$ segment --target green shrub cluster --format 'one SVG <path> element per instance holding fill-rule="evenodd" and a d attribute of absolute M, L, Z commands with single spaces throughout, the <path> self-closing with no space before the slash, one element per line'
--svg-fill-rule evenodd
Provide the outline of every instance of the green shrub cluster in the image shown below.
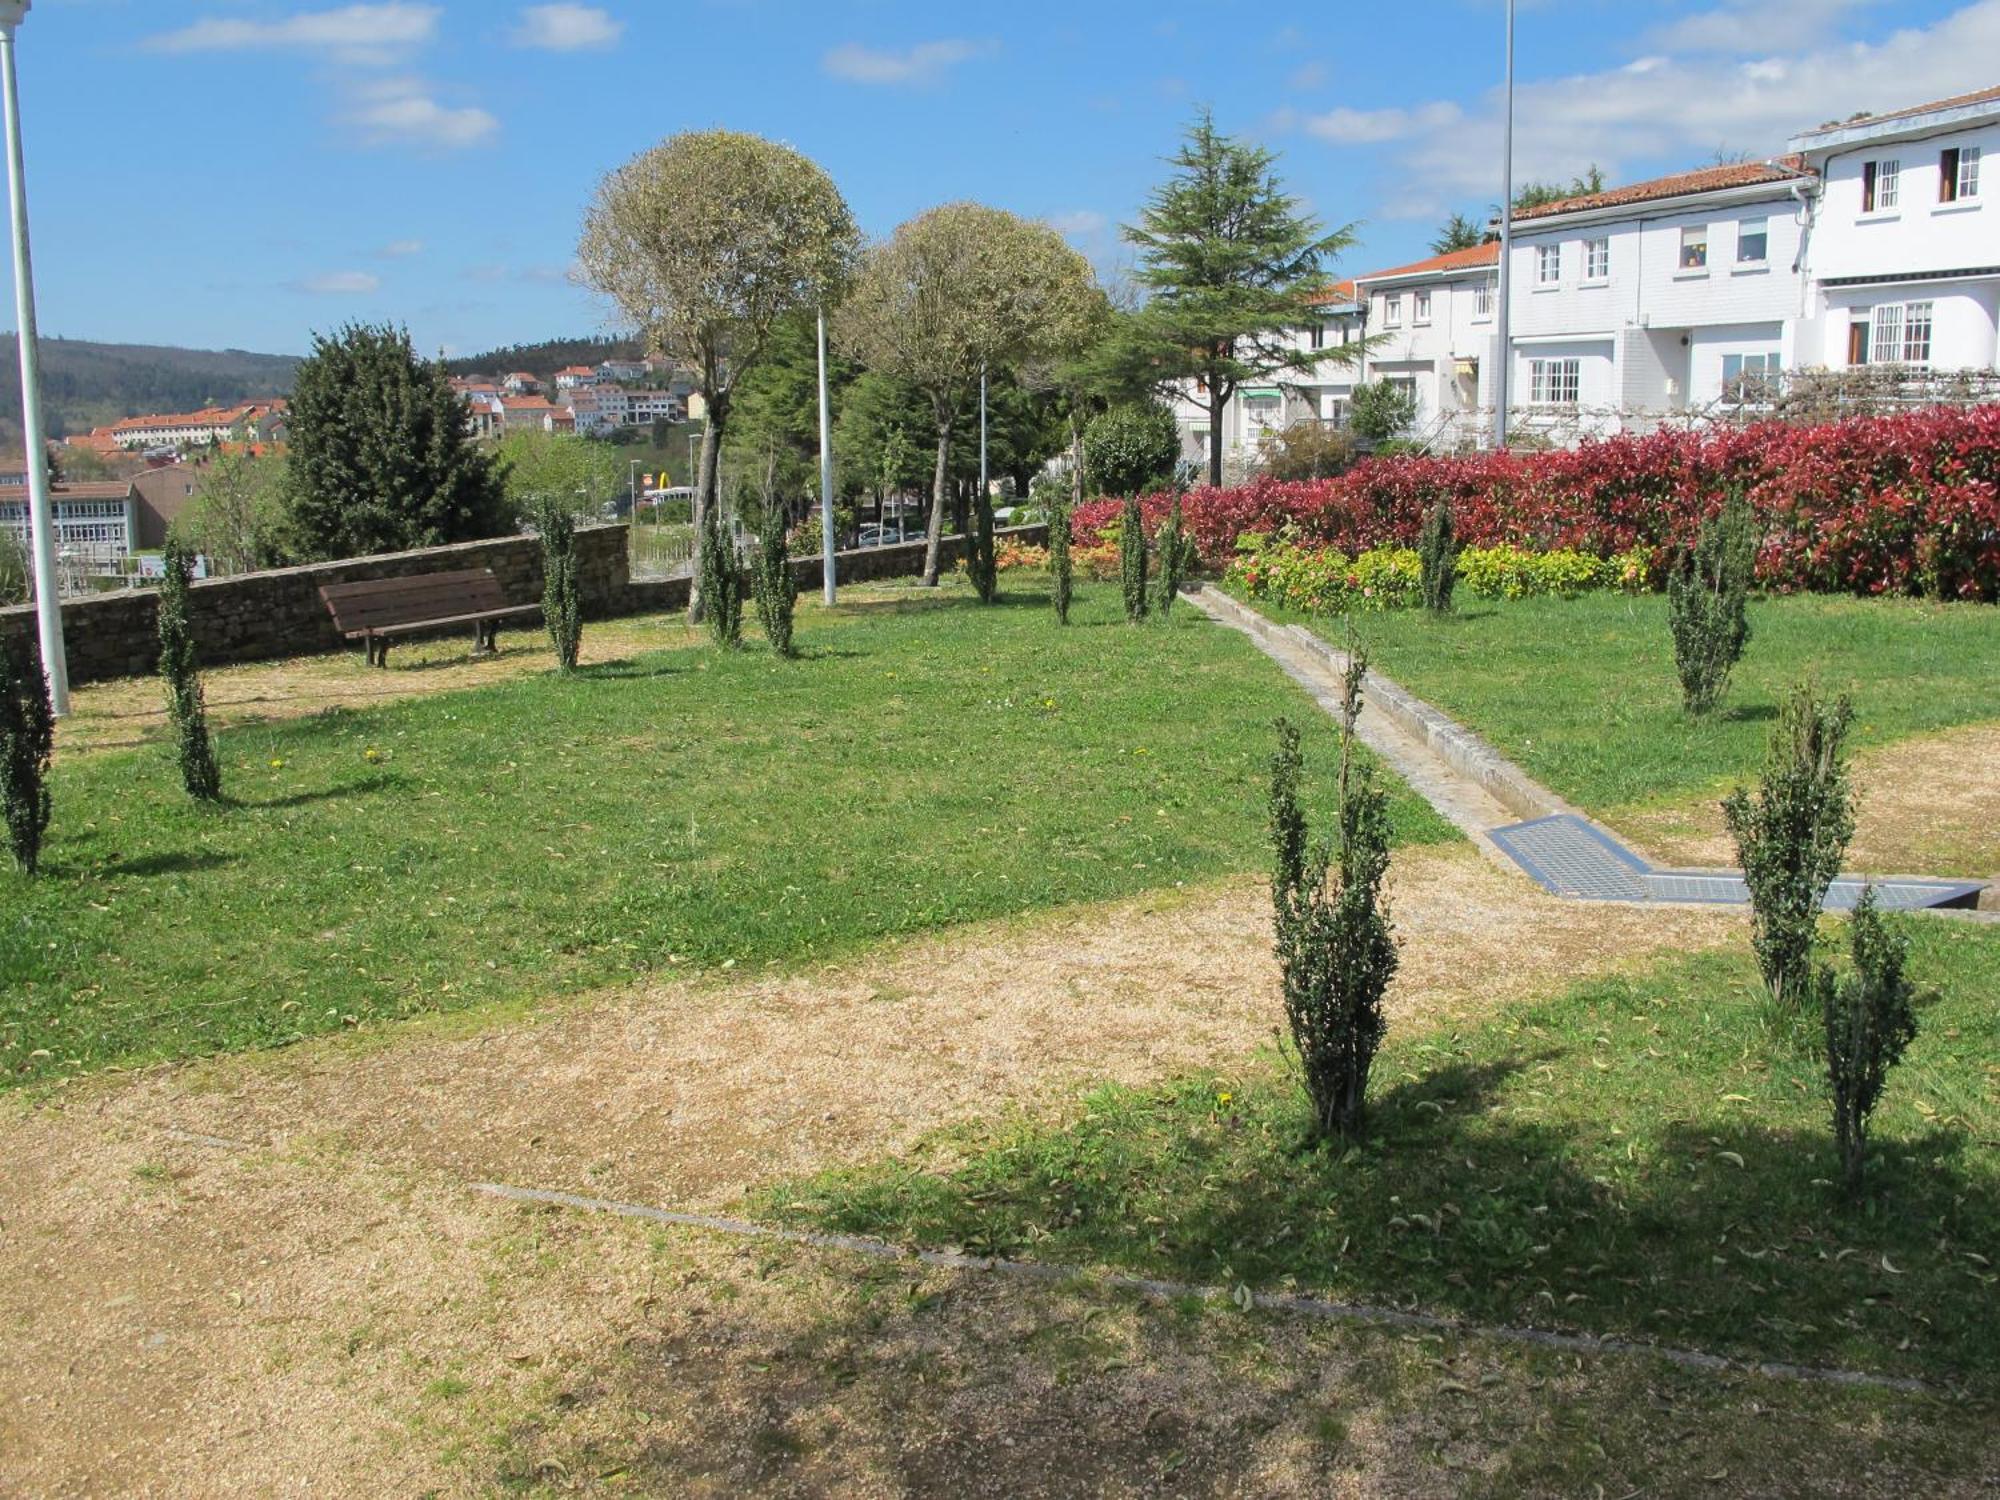
<path fill-rule="evenodd" d="M 542 542 L 544 577 L 543 614 L 560 673 L 574 671 L 580 655 L 581 611 L 575 540 L 576 516 L 568 504 L 545 494 L 536 499 L 531 511 Z"/>
<path fill-rule="evenodd" d="M 1162 488 L 1172 480 L 1181 445 L 1180 430 L 1171 409 L 1156 400 L 1116 405 L 1092 419 L 1082 435 L 1086 484 L 1093 493 L 1123 498 Z"/>
<path fill-rule="evenodd" d="M 753 588 L 761 625 L 772 650 L 781 657 L 790 658 L 797 654 L 793 641 L 794 613 L 799 590 L 791 565 L 783 509 L 776 505 L 767 505 L 760 532 L 756 565 L 753 571 Z"/>
<path fill-rule="evenodd" d="M 735 551 L 722 524 L 720 503 L 713 501 L 705 508 L 700 526 L 698 570 L 700 609 L 717 644 L 733 648 L 741 645 L 742 589 Z"/>
<path fill-rule="evenodd" d="M 1428 512 L 1419 543 L 1422 600 L 1424 607 L 1434 613 L 1450 612 L 1459 554 L 1450 502 L 1440 498 Z"/>
<path fill-rule="evenodd" d="M 157 602 L 157 620 L 160 645 L 160 670 L 165 686 L 169 719 L 175 735 L 179 764 L 185 789 L 197 801 L 213 801 L 220 797 L 220 772 L 207 722 L 197 649 L 189 619 L 189 589 L 193 572 L 193 557 L 185 541 L 170 533 L 164 548 L 164 574 Z"/>
<path fill-rule="evenodd" d="M 1352 557 L 1333 549 L 1299 545 L 1292 537 L 1245 533 L 1226 575 L 1248 594 L 1306 614 L 1417 607 L 1426 603 L 1424 557 L 1420 550 L 1398 547 L 1371 549 Z M 1453 551 L 1451 579 L 1438 596 L 1448 602 L 1457 587 L 1484 599 L 1519 599 L 1537 596 L 1570 596 L 1611 587 L 1643 587 L 1650 558 L 1640 550 L 1607 560 L 1571 548 L 1539 553 L 1505 544 L 1489 548 L 1466 547 Z"/>
<path fill-rule="evenodd" d="M 1767 989 L 1782 1011 L 1801 1013 L 1809 1001 L 1813 946 L 1823 904 L 1854 830 L 1853 798 L 1844 757 L 1853 708 L 1845 696 L 1828 703 L 1801 685 L 1784 701 L 1755 797 L 1739 786 L 1723 803 L 1724 817 L 1734 840 L 1753 908 L 1752 943 Z"/>
<path fill-rule="evenodd" d="M 1128 621 L 1137 622 L 1146 618 L 1149 609 L 1148 586 L 1148 549 L 1138 495 L 1132 494 L 1125 498 L 1118 537 L 1121 587 Z"/>
<path fill-rule="evenodd" d="M 1052 602 L 1059 625 L 1067 625 L 1074 591 L 1071 550 L 1072 536 L 1072 508 L 1067 498 L 1057 496 L 1050 501 L 1048 561 L 1051 576 Z"/>
<path fill-rule="evenodd" d="M 996 603 L 998 596 L 998 571 L 995 554 L 993 506 L 989 495 L 979 493 L 974 500 L 974 528 L 969 543 L 966 561 L 967 572 L 980 602 L 988 604 Z"/>
<path fill-rule="evenodd" d="M 1299 796 L 1302 763 L 1298 727 L 1282 717 L 1276 725 L 1278 745 L 1272 764 L 1269 810 L 1274 852 L 1273 897 L 1276 946 L 1292 1050 L 1321 1136 L 1355 1137 L 1362 1126 L 1369 1072 L 1386 1030 L 1382 1001 L 1399 960 L 1382 890 L 1390 859 L 1386 795 L 1351 757 L 1367 657 L 1351 643 L 1344 690 L 1336 840 L 1313 843 Z"/>
<path fill-rule="evenodd" d="M 1912 1002 L 1913 988 L 1906 975 L 1907 940 L 1880 919 L 1871 887 L 1856 908 L 1849 928 L 1853 974 L 1839 977 L 1825 967 L 1817 971 L 1815 984 L 1820 996 L 1837 1152 L 1840 1156 L 1843 1186 L 1851 1197 L 1862 1189 L 1868 1120 L 1885 1087 L 1888 1070 L 1898 1063 L 1918 1030 Z"/>
<path fill-rule="evenodd" d="M 1686 710 L 1693 715 L 1707 714 L 1721 701 L 1735 664 L 1739 661 L 1751 635 L 1746 603 L 1755 565 L 1756 541 L 1752 512 L 1740 488 L 1730 492 L 1720 513 L 1703 525 L 1695 548 L 1669 580 L 1669 624 Z"/>
<path fill-rule="evenodd" d="M 12 642 L 0 654 L 0 774 L 5 776 L 0 792 L 12 856 L 20 869 L 31 876 L 37 871 L 41 841 L 51 819 L 51 799 L 45 783 L 53 747 L 54 719 L 46 681 L 38 657 L 24 642 Z"/>
<path fill-rule="evenodd" d="M 1159 569 L 1155 606 L 1162 619 L 1168 618 L 1182 585 L 1198 559 L 1195 544 L 1185 525 L 1181 495 L 1176 491 L 1168 515 L 1157 529 L 1155 540 Z"/>

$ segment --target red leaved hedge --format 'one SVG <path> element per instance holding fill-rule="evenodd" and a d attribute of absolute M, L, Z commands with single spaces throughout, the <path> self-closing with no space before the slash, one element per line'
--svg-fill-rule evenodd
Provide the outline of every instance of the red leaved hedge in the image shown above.
<path fill-rule="evenodd" d="M 1652 549 L 1657 566 L 1693 541 L 1703 520 L 1720 508 L 1726 487 L 1741 482 L 1764 529 L 1758 576 L 1769 588 L 1834 592 L 1913 594 L 1992 601 L 2000 598 L 2000 406 L 1986 405 L 1802 427 L 1773 423 L 1746 428 L 1615 437 L 1552 453 L 1370 458 L 1336 479 L 1306 482 L 1257 481 L 1231 489 L 1198 488 L 1186 498 L 1186 518 L 1206 561 L 1220 567 L 1243 532 L 1269 532 L 1289 523 L 1304 537 L 1352 553 L 1383 544 L 1414 545 L 1426 513 L 1440 496 L 1451 500 L 1460 537 L 1469 544 L 1581 549 L 1605 557 L 1637 547 Z M 1117 500 L 1094 500 L 1076 513 L 1077 538 L 1087 546 L 1118 513 Z M 1143 502 L 1149 523 L 1164 515 L 1169 499 L 1157 494 Z"/>

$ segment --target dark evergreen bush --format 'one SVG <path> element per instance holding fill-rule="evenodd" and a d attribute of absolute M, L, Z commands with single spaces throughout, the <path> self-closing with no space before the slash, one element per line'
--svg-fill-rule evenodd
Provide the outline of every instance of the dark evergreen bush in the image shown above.
<path fill-rule="evenodd" d="M 1124 603 L 1128 621 L 1139 622 L 1148 614 L 1148 550 L 1139 498 L 1135 494 L 1125 497 L 1120 534 L 1120 573 Z"/>
<path fill-rule="evenodd" d="M 1816 982 L 1821 994 L 1836 1143 L 1847 1193 L 1858 1196 L 1862 1186 L 1868 1120 L 1883 1090 L 1889 1069 L 1898 1062 L 1917 1031 L 1910 984 L 1905 975 L 1907 940 L 1881 920 L 1872 887 L 1856 908 L 1849 930 L 1854 973 L 1841 978 L 1822 968 Z"/>
<path fill-rule="evenodd" d="M 1740 487 L 1730 492 L 1720 513 L 1702 526 L 1695 549 L 1669 580 L 1669 621 L 1686 710 L 1696 715 L 1708 713 L 1719 702 L 1750 637 L 1746 598 L 1752 581 L 1757 544 L 1752 513 Z"/>
<path fill-rule="evenodd" d="M 1168 618 L 1183 581 L 1191 570 L 1195 553 L 1195 544 L 1185 525 L 1181 494 L 1176 490 L 1168 516 L 1155 534 L 1160 569 L 1154 605 L 1163 619 Z"/>
<path fill-rule="evenodd" d="M 42 839 L 51 819 L 51 799 L 45 783 L 53 745 L 54 720 L 46 681 L 37 656 L 25 643 L 15 642 L 0 653 L 0 773 L 4 773 L 4 787 L 0 787 L 11 852 L 18 866 L 29 875 L 36 873 Z"/>
<path fill-rule="evenodd" d="M 220 796 L 220 771 L 207 723 L 197 648 L 190 625 L 189 594 L 194 562 L 186 543 L 171 533 L 164 544 L 164 573 L 157 603 L 157 620 L 160 645 L 160 670 L 165 686 L 168 711 L 176 742 L 180 769 L 186 792 L 199 801 L 214 801 Z"/>
<path fill-rule="evenodd" d="M 1845 738 L 1852 719 L 1851 702 L 1844 696 L 1830 703 L 1817 698 L 1809 685 L 1800 685 L 1784 702 L 1755 799 L 1739 786 L 1722 804 L 1725 818 L 1736 845 L 1753 908 L 1753 945 L 1768 991 L 1781 1007 L 1795 1013 L 1806 1008 L 1812 977 L 1812 949 L 1823 902 L 1854 830 L 1853 800 L 1844 758 Z"/>
<path fill-rule="evenodd" d="M 734 546 L 723 524 L 719 500 L 713 500 L 704 508 L 699 537 L 699 591 L 701 612 L 718 644 L 733 648 L 741 645 L 742 587 Z"/>
<path fill-rule="evenodd" d="M 1073 581 L 1071 551 L 1072 530 L 1071 505 L 1066 497 L 1057 497 L 1051 502 L 1049 514 L 1049 563 L 1051 575 L 1053 605 L 1059 624 L 1067 625 L 1073 595 Z"/>
<path fill-rule="evenodd" d="M 753 589 L 760 622 L 773 652 L 788 659 L 796 654 L 793 642 L 793 625 L 798 586 L 791 566 L 786 531 L 786 514 L 781 505 L 767 503 L 759 535 L 759 550 L 753 574 Z"/>
<path fill-rule="evenodd" d="M 1456 540 L 1453 516 L 1448 499 L 1439 498 L 1429 511 L 1421 533 L 1419 547 L 1422 597 L 1425 608 L 1434 613 L 1449 613 L 1456 579 L 1459 548 Z"/>
<path fill-rule="evenodd" d="M 559 500 L 544 496 L 534 506 L 534 518 L 543 546 L 544 586 L 543 613 L 560 673 L 573 672 L 579 657 L 582 625 L 575 539 L 576 519 L 573 511 Z"/>
<path fill-rule="evenodd" d="M 981 493 L 975 497 L 973 534 L 969 539 L 967 561 L 968 573 L 980 601 L 990 604 L 998 599 L 998 574 L 995 550 L 993 506 L 989 494 Z"/>
<path fill-rule="evenodd" d="M 1366 671 L 1365 653 L 1351 647 L 1343 708 L 1337 847 L 1312 842 L 1299 798 L 1301 763 L 1299 729 L 1287 719 L 1279 719 L 1270 793 L 1270 820 L 1275 853 L 1273 890 L 1276 942 L 1293 1057 L 1301 1073 L 1319 1135 L 1353 1137 L 1361 1131 L 1369 1072 L 1385 1031 L 1382 999 L 1399 961 L 1382 889 L 1389 861 L 1388 801 L 1365 767 L 1353 764 L 1353 730 Z"/>

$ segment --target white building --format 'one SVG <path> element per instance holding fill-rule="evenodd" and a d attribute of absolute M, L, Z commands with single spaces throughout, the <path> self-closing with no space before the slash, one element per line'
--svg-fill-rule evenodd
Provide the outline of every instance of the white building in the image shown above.
<path fill-rule="evenodd" d="M 1801 328 L 1810 316 L 1809 278 L 1803 268 L 1815 181 L 1795 158 L 1780 162 L 1733 164 L 1665 177 L 1528 209 L 1517 215 L 1511 252 L 1512 344 L 1510 411 L 1523 410 L 1522 428 L 1550 425 L 1559 436 L 1649 427 L 1670 414 L 1697 411 L 1752 389 L 1763 374 L 1797 366 Z M 1490 411 L 1495 394 L 1488 378 L 1480 396 Z"/>
<path fill-rule="evenodd" d="M 1481 376 L 1495 342 L 1494 284 L 1499 257 L 1498 243 L 1489 243 L 1353 278 L 1365 304 L 1365 333 L 1370 342 L 1360 373 L 1367 381 L 1386 381 L 1411 393 L 1415 404 L 1414 436 L 1424 443 L 1477 441 L 1486 426 L 1480 408 Z"/>
<path fill-rule="evenodd" d="M 567 393 L 581 388 L 594 386 L 600 382 L 600 372 L 592 367 L 572 366 L 558 371 L 553 379 L 558 392 Z"/>
<path fill-rule="evenodd" d="M 601 380 L 613 382 L 635 381 L 642 379 L 650 372 L 650 364 L 644 360 L 607 359 L 596 366 L 596 373 Z"/>
<path fill-rule="evenodd" d="M 1945 370 L 2000 369 L 2000 207 L 1991 202 L 2000 192 L 2000 87 L 1977 93 L 1820 127 L 1791 140 L 1820 181 L 1811 259 L 1817 313 L 1802 333 L 1798 364 L 1831 367 L 1897 363 Z"/>

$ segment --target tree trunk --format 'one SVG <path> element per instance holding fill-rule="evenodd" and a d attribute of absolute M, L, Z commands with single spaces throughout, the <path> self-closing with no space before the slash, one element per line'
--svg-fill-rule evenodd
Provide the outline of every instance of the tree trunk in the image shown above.
<path fill-rule="evenodd" d="M 691 512 L 696 542 L 695 567 L 690 581 L 688 616 L 690 623 L 700 623 L 703 618 L 700 590 L 701 568 L 701 548 L 705 545 L 703 523 L 708 505 L 719 503 L 719 462 L 722 431 L 726 419 L 727 395 L 715 393 L 704 387 L 705 420 Z"/>
<path fill-rule="evenodd" d="M 1211 384 L 1209 399 L 1208 481 L 1211 486 L 1219 488 L 1223 482 L 1223 417 L 1228 398 L 1219 384 Z"/>
<path fill-rule="evenodd" d="M 950 453 L 951 429 L 950 415 L 946 414 L 939 419 L 937 427 L 937 445 L 930 512 L 927 529 L 924 571 L 921 583 L 927 587 L 936 587 L 939 581 L 942 532 L 948 489 L 948 465 Z"/>

